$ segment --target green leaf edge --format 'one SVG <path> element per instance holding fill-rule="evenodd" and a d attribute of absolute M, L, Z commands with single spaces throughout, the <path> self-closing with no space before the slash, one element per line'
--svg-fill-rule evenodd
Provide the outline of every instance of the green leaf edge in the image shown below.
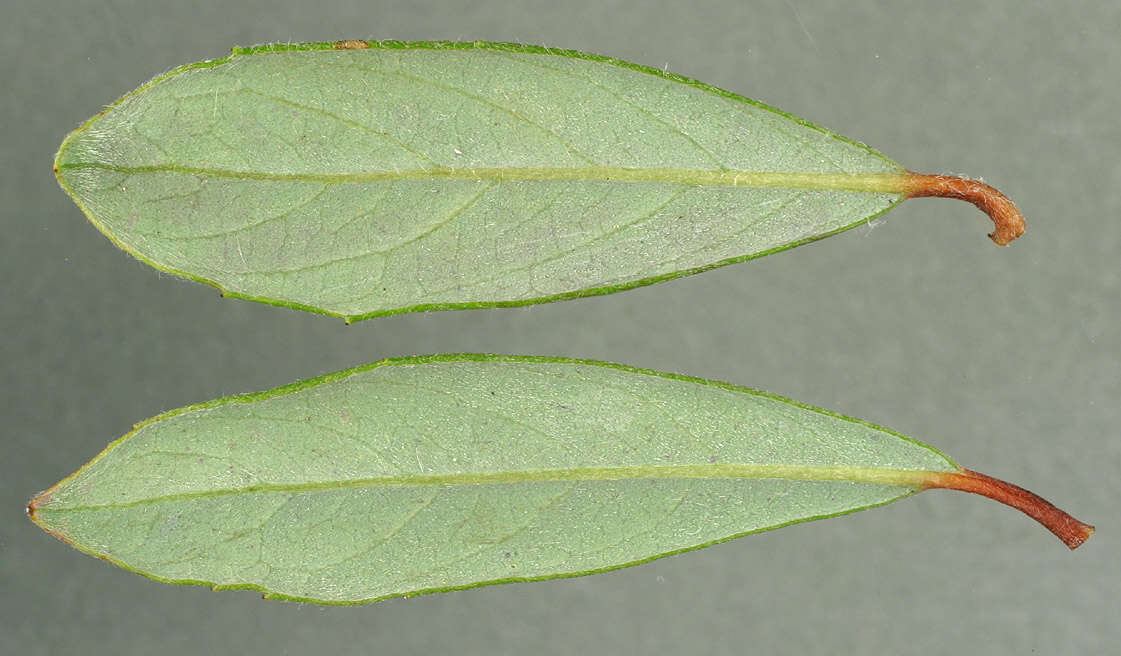
<path fill-rule="evenodd" d="M 455 353 L 390 358 L 257 392 L 232 395 L 171 410 L 134 424 L 133 430 L 114 441 L 90 461 L 50 489 L 64 485 L 149 424 L 190 412 L 232 404 L 250 403 L 270 399 L 339 380 L 381 367 L 439 362 L 510 362 L 585 365 L 709 386 L 724 390 L 762 397 L 883 432 L 929 450 L 946 460 L 949 465 L 960 470 L 959 465 L 935 447 L 877 424 L 792 400 L 782 396 L 730 383 L 604 361 L 552 356 L 530 356 L 476 353 Z M 922 491 L 917 488 L 890 500 L 833 513 L 814 516 L 734 534 L 704 543 L 657 554 L 635 561 L 582 571 L 530 577 L 508 577 L 455 586 L 429 588 L 354 601 L 327 600 L 278 594 L 256 584 L 223 585 L 201 580 L 163 578 L 135 568 L 76 543 L 40 525 L 45 530 L 75 549 L 152 580 L 166 584 L 207 586 L 214 590 L 253 590 L 262 593 L 262 598 L 337 606 L 363 605 L 393 598 L 404 598 L 501 584 L 570 578 L 612 571 L 691 551 L 697 550 L 750 535 L 801 523 L 845 515 L 889 504 Z"/>
<path fill-rule="evenodd" d="M 336 50 L 335 42 L 313 42 L 294 44 L 272 44 L 232 48 L 231 54 L 223 58 L 183 65 L 158 76 L 114 102 L 68 135 L 61 145 L 54 161 L 54 171 L 60 185 L 94 226 L 114 244 L 134 257 L 155 269 L 217 288 L 223 297 L 234 298 L 340 318 L 349 323 L 376 317 L 416 312 L 526 306 L 609 294 L 699 273 L 712 269 L 755 259 L 830 237 L 874 220 L 893 209 L 907 198 L 902 197 L 881 211 L 835 230 L 757 253 L 729 258 L 705 265 L 618 284 L 584 289 L 528 299 L 453 303 L 429 303 L 352 315 L 338 313 L 314 306 L 285 300 L 246 294 L 226 289 L 218 283 L 174 268 L 158 264 L 132 249 L 114 237 L 77 198 L 62 178 L 60 160 L 71 139 L 89 127 L 103 115 L 126 100 L 167 79 L 187 71 L 215 67 L 229 62 L 237 57 L 278 52 Z M 871 153 L 903 171 L 901 166 L 875 149 L 772 106 L 702 82 L 666 71 L 610 57 L 580 51 L 501 42 L 407 41 L 363 41 L 372 49 L 487 50 L 560 56 L 609 64 L 695 87 L 701 90 L 758 107 Z"/>

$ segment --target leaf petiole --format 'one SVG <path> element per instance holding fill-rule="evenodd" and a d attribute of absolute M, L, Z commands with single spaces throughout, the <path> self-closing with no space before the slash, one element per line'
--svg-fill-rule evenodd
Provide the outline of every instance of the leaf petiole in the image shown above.
<path fill-rule="evenodd" d="M 903 176 L 902 192 L 909 198 L 922 197 L 939 197 L 959 199 L 972 203 L 991 218 L 995 227 L 989 237 L 998 245 L 1004 246 L 1023 234 L 1025 230 L 1025 222 L 1022 214 L 1015 204 L 1006 196 L 994 188 L 979 181 L 953 176 L 909 173 Z"/>
<path fill-rule="evenodd" d="M 1034 519 L 1054 534 L 1072 550 L 1084 543 L 1093 533 L 1095 528 L 1078 520 L 1032 492 L 1015 485 L 978 472 L 963 468 L 958 472 L 929 472 L 929 476 L 925 481 L 925 489 L 942 488 L 978 494 L 989 498 L 1017 509 Z"/>

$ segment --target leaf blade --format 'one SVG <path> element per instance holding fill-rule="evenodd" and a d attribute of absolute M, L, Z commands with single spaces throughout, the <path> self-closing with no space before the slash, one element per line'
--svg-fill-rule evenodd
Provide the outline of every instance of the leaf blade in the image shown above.
<path fill-rule="evenodd" d="M 221 588 L 254 587 L 273 597 L 333 603 L 350 603 L 507 581 L 572 576 L 626 566 L 766 529 L 880 505 L 915 492 L 931 471 L 954 473 L 959 468 L 937 451 L 878 427 L 734 386 L 602 363 L 559 359 L 461 355 L 391 360 L 255 395 L 228 398 L 171 412 L 146 422 L 32 504 L 32 516 L 44 528 L 85 551 L 162 581 L 204 583 Z M 278 480 L 246 479 L 246 467 L 269 470 Z M 773 451 L 785 452 L 785 460 L 774 462 Z M 352 436 L 346 426 L 365 426 Z"/>
<path fill-rule="evenodd" d="M 680 77 L 604 57 L 498 44 L 376 44 L 369 50 L 340 52 L 274 48 L 239 50 L 224 60 L 182 67 L 142 87 L 68 137 L 55 162 L 62 184 L 97 226 L 120 246 L 157 268 L 214 285 L 230 295 L 355 319 L 425 309 L 520 305 L 617 291 L 764 255 L 851 228 L 899 203 L 904 193 L 897 180 L 891 191 L 783 188 L 757 178 L 761 175 L 903 175 L 903 169 L 876 152 L 762 104 Z M 364 113 L 353 108 L 372 105 L 365 89 L 375 73 L 386 101 Z M 311 78 L 336 80 L 333 97 L 307 82 Z M 360 179 L 407 170 L 420 179 Z M 341 125 L 346 128 L 327 143 L 307 143 Z M 268 94 L 286 102 L 244 103 L 246 87 L 254 100 Z M 354 57 L 380 63 L 353 75 Z M 545 180 L 524 172 L 553 170 Z M 768 215 L 776 205 L 790 221 Z M 459 106 L 431 89 L 454 95 Z M 493 98 L 514 99 L 509 108 Z M 243 176 L 234 183 L 223 171 Z"/>

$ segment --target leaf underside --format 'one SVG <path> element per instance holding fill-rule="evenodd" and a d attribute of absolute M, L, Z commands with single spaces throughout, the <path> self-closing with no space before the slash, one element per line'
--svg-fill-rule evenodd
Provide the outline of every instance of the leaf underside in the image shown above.
<path fill-rule="evenodd" d="M 237 396 L 175 410 L 145 422 L 31 504 L 32 516 L 42 527 L 80 549 L 160 581 L 262 590 L 269 597 L 343 604 L 518 580 L 546 579 L 609 570 L 787 524 L 838 515 L 890 502 L 918 489 L 891 481 L 918 471 L 957 471 L 957 466 L 934 449 L 879 427 L 741 387 L 599 362 L 511 356 L 449 355 L 390 360 L 257 394 Z"/>
<path fill-rule="evenodd" d="M 902 198 L 899 193 L 792 188 L 788 174 L 900 174 L 903 168 L 867 147 L 747 98 L 661 71 L 584 53 L 500 44 L 371 42 L 368 50 L 331 50 L 324 43 L 237 50 L 225 59 L 186 66 L 156 78 L 83 125 L 64 141 L 55 162 L 60 182 L 99 229 L 124 249 L 157 268 L 216 286 L 230 295 L 355 319 L 418 310 L 520 305 L 616 291 L 767 254 L 845 230 L 888 210 Z"/>

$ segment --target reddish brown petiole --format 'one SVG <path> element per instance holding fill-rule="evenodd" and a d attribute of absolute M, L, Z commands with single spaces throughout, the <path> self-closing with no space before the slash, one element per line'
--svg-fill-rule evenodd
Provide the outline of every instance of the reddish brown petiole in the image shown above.
<path fill-rule="evenodd" d="M 994 223 L 995 229 L 989 236 L 998 245 L 1006 245 L 1023 234 L 1025 230 L 1025 222 L 1022 214 L 1011 200 L 993 187 L 975 180 L 943 175 L 909 173 L 904 177 L 903 192 L 908 197 L 941 197 L 958 199 L 970 202 L 988 215 Z"/>
<path fill-rule="evenodd" d="M 1058 537 L 1071 549 L 1075 549 L 1087 540 L 1095 530 L 1093 526 L 1081 522 L 1034 493 L 1020 487 L 978 472 L 962 469 L 956 473 L 936 473 L 925 480 L 925 487 L 949 489 L 982 495 L 1020 510 L 1037 521 Z"/>

